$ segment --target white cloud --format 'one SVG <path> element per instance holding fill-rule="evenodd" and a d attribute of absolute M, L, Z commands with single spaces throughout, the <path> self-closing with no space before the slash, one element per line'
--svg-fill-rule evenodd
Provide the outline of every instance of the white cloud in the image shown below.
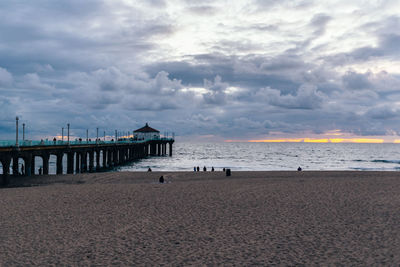
<path fill-rule="evenodd" d="M 3 87 L 7 87 L 11 85 L 13 81 L 13 75 L 5 69 L 0 67 L 0 87 L 5 86 Z"/>

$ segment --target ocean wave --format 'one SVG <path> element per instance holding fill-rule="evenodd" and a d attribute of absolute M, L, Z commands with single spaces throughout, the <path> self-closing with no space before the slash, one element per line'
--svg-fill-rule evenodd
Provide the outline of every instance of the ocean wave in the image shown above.
<path fill-rule="evenodd" d="M 391 163 L 400 164 L 400 160 L 373 160 L 370 162 L 377 163 Z"/>

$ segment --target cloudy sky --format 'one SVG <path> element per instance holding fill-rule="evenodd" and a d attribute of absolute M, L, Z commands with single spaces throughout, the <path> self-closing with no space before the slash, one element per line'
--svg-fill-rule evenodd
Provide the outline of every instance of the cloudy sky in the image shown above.
<path fill-rule="evenodd" d="M 70 122 L 73 136 L 85 136 L 87 127 L 93 136 L 97 127 L 111 135 L 115 130 L 131 131 L 147 123 L 163 132 L 173 132 L 183 140 L 285 140 L 298 138 L 335 139 L 373 138 L 393 141 L 400 138 L 400 5 L 399 0 L 338 0 L 334 1 L 294 0 L 230 0 L 225 1 L 163 0 L 126 1 L 74 0 L 56 1 L 50 0 L 0 1 L 0 139 L 11 139 L 15 133 L 15 115 L 26 123 L 28 138 L 52 137 L 61 134 L 61 128 Z"/>

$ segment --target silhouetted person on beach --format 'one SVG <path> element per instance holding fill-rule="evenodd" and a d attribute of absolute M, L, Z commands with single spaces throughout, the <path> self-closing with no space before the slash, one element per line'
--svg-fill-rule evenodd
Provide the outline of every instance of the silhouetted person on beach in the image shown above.
<path fill-rule="evenodd" d="M 225 172 L 225 168 L 223 168 L 223 172 Z"/>
<path fill-rule="evenodd" d="M 196 167 L 193 168 L 194 172 L 196 172 Z"/>
<path fill-rule="evenodd" d="M 42 167 L 40 167 L 38 171 L 40 176 L 41 174 L 42 176 Z"/>
<path fill-rule="evenodd" d="M 159 179 L 159 183 L 164 183 L 164 177 L 162 175 Z"/>
<path fill-rule="evenodd" d="M 302 168 L 299 166 L 297 170 L 298 171 L 302 171 Z"/>
<path fill-rule="evenodd" d="M 21 167 L 21 174 L 24 175 L 25 173 L 24 164 L 22 164 Z"/>
<path fill-rule="evenodd" d="M 152 170 L 149 166 L 148 171 L 148 172 L 152 172 Z"/>
<path fill-rule="evenodd" d="M 214 172 L 214 167 L 212 167 L 211 171 Z"/>
<path fill-rule="evenodd" d="M 199 166 L 197 166 L 197 172 L 201 171 L 200 170 Z"/>
<path fill-rule="evenodd" d="M 207 169 L 204 165 L 203 170 L 203 171 L 207 171 Z"/>

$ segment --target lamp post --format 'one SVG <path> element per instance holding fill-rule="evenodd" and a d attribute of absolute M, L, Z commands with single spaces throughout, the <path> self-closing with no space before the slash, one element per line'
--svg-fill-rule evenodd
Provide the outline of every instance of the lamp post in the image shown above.
<path fill-rule="evenodd" d="M 86 137 L 87 141 L 86 139 L 87 143 L 89 142 L 88 137 L 88 128 L 86 131 Z"/>
<path fill-rule="evenodd" d="M 104 142 L 105 140 L 106 136 L 105 138 L 106 132 L 104 130 Z"/>
<path fill-rule="evenodd" d="M 64 127 L 62 127 L 62 141 L 63 143 L 64 135 Z"/>
<path fill-rule="evenodd" d="M 117 135 L 117 130 L 115 130 L 115 142 L 117 142 L 117 138 L 118 134 Z"/>
<path fill-rule="evenodd" d="M 70 129 L 70 124 L 68 122 L 67 127 L 67 136 L 68 134 L 67 140 L 68 145 L 69 143 Z"/>
<path fill-rule="evenodd" d="M 96 128 L 97 132 L 96 139 L 96 145 L 98 142 L 98 137 L 99 133 L 98 135 L 99 131 L 99 128 Z"/>
<path fill-rule="evenodd" d="M 23 123 L 23 141 L 25 141 L 25 123 Z"/>
<path fill-rule="evenodd" d="M 18 148 L 18 121 L 19 119 L 17 115 L 16 120 L 16 145 Z"/>

